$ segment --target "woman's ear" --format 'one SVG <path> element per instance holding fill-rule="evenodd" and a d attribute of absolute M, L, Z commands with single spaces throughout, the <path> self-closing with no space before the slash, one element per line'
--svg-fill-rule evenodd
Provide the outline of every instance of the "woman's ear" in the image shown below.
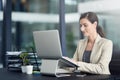
<path fill-rule="evenodd" d="M 96 29 L 97 26 L 97 22 L 96 21 L 93 23 Z"/>

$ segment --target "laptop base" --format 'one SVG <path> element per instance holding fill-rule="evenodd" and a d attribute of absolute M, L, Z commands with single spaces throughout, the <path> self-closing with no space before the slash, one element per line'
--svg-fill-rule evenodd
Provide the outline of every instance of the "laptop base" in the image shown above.
<path fill-rule="evenodd" d="M 67 69 L 63 68 L 62 67 L 60 64 L 61 61 L 59 60 L 43 59 L 42 58 L 41 70 L 41 74 L 49 75 L 53 76 L 51 75 L 58 77 L 59 77 L 58 74 L 66 74 L 73 73 L 73 72 Z"/>

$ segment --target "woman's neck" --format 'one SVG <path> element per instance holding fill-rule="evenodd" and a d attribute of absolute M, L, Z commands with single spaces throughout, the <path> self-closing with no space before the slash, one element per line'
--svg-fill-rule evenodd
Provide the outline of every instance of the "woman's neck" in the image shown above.
<path fill-rule="evenodd" d="M 96 34 L 88 37 L 88 41 L 87 46 L 85 50 L 90 51 L 91 51 L 94 45 L 95 39 L 96 39 L 98 34 L 96 32 Z"/>
<path fill-rule="evenodd" d="M 96 38 L 97 38 L 97 34 L 98 35 L 96 32 L 95 34 L 88 37 L 88 42 L 90 43 L 94 43 Z"/>

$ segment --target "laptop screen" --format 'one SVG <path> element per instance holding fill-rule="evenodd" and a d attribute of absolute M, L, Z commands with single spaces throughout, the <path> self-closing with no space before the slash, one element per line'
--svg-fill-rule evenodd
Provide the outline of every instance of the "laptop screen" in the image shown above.
<path fill-rule="evenodd" d="M 36 50 L 37 53 L 40 58 L 45 59 L 58 59 L 62 57 L 62 54 L 60 41 L 59 34 L 58 30 L 48 30 L 44 31 L 34 31 L 33 34 L 35 44 Z"/>

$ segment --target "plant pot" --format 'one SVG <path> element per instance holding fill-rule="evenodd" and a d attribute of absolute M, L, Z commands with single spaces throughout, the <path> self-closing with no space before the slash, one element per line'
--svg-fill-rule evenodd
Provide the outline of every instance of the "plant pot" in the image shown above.
<path fill-rule="evenodd" d="M 32 74 L 33 70 L 33 65 L 27 65 L 26 68 L 26 73 L 28 74 Z"/>
<path fill-rule="evenodd" d="M 21 69 L 22 73 L 26 73 L 26 66 L 21 66 Z"/>

